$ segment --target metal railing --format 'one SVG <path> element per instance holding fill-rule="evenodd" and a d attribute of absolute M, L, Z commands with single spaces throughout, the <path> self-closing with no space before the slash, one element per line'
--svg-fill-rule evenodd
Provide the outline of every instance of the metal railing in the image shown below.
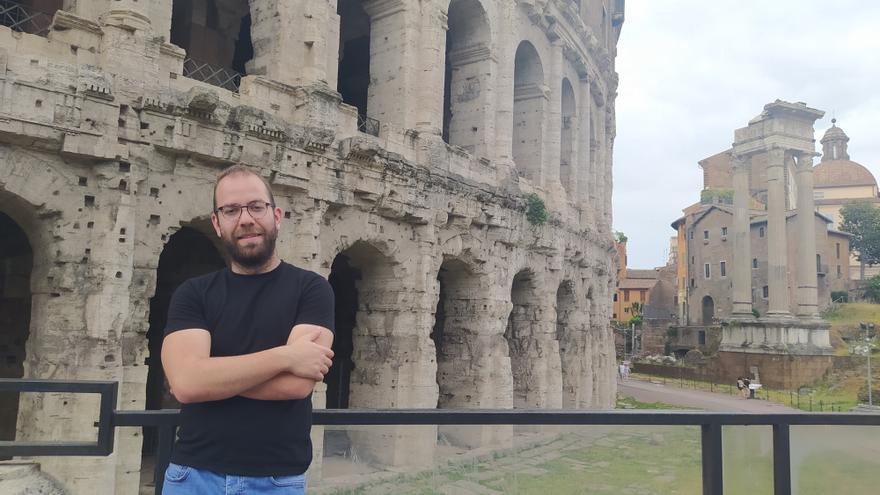
<path fill-rule="evenodd" d="M 17 1 L 11 0 L 0 0 L 0 25 L 6 26 L 16 31 L 43 36 L 47 36 L 49 32 L 53 19 L 54 15 L 23 6 Z"/>
<path fill-rule="evenodd" d="M 378 120 L 374 119 L 358 113 L 357 123 L 358 131 L 360 132 L 378 137 L 379 133 L 380 124 Z"/>
<path fill-rule="evenodd" d="M 214 65 L 196 60 L 188 57 L 184 62 L 183 69 L 183 76 L 235 92 L 238 92 L 243 74 L 228 68 Z"/>
<path fill-rule="evenodd" d="M 674 411 L 653 411 L 507 410 L 420 410 L 404 409 L 382 410 L 314 410 L 313 425 L 487 425 L 498 426 L 505 425 L 700 426 L 701 432 L 702 494 L 707 495 L 724 495 L 723 471 L 722 426 L 771 426 L 773 440 L 773 479 L 775 495 L 792 495 L 790 430 L 792 426 L 880 426 L 880 415 L 866 414 L 820 414 L 802 413 L 780 414 L 726 413 Z M 97 423 L 98 433 L 96 442 L 66 442 L 0 441 L 0 456 L 105 456 L 112 453 L 116 427 L 154 427 L 159 430 L 155 469 L 156 495 L 161 494 L 164 477 L 179 422 L 179 410 L 129 411 L 111 409 L 116 402 L 118 383 L 112 382 L 0 379 L 0 392 L 51 392 L 100 394 L 100 411 Z"/>

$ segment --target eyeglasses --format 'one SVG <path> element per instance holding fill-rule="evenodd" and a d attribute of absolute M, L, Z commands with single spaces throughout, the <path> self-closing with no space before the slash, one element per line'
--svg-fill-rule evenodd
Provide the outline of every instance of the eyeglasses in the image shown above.
<path fill-rule="evenodd" d="M 241 214 L 242 210 L 246 208 L 250 216 L 254 219 L 263 217 L 270 208 L 275 206 L 271 203 L 260 201 L 253 201 L 245 205 L 232 204 L 218 207 L 215 212 L 222 216 L 225 220 L 238 220 Z"/>

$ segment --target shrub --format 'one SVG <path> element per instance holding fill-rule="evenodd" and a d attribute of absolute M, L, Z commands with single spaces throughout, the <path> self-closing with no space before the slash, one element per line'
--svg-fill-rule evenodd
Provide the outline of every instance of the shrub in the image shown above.
<path fill-rule="evenodd" d="M 757 309 L 753 308 L 752 311 L 753 316 L 756 318 L 760 318 L 760 313 Z"/>
<path fill-rule="evenodd" d="M 831 291 L 831 301 L 839 303 L 848 303 L 848 291 Z"/>
<path fill-rule="evenodd" d="M 547 221 L 549 216 L 544 201 L 537 194 L 533 193 L 525 194 L 526 206 L 526 217 L 529 222 L 534 225 L 543 225 Z"/>

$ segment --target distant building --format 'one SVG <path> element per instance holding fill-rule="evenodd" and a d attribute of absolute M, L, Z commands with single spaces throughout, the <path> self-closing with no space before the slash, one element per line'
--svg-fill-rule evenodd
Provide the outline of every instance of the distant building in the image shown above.
<path fill-rule="evenodd" d="M 821 162 L 814 168 L 814 191 L 815 203 L 818 211 L 832 220 L 832 227 L 839 230 L 842 219 L 840 210 L 845 204 L 858 201 L 863 201 L 880 205 L 877 181 L 868 169 L 862 165 L 851 160 L 847 150 L 849 138 L 841 128 L 836 126 L 836 120 L 832 119 L 832 127 L 828 129 L 821 140 L 823 151 Z M 850 259 L 850 272 L 853 278 L 860 278 L 860 264 L 854 252 Z M 880 266 L 867 266 L 865 272 L 865 278 L 880 273 Z"/>

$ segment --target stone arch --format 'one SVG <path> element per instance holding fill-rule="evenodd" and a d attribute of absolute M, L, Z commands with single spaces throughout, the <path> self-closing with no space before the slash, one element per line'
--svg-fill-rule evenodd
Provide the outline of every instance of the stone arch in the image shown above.
<path fill-rule="evenodd" d="M 568 78 L 563 78 L 561 94 L 561 122 L 559 178 L 562 185 L 571 198 L 575 191 L 573 187 L 575 183 L 575 173 L 577 161 L 577 155 L 575 145 L 578 118 L 577 103 L 573 87 Z"/>
<path fill-rule="evenodd" d="M 30 331 L 32 304 L 31 281 L 34 257 L 31 242 L 22 226 L 9 215 L 4 212 L 3 203 L 0 200 L 0 378 L 24 378 L 24 364 L 26 352 L 26 345 Z M 0 441 L 15 441 L 19 407 L 19 393 L 3 392 L 0 396 Z"/>
<path fill-rule="evenodd" d="M 247 0 L 174 0 L 172 6 L 170 42 L 187 51 L 187 60 L 184 65 L 184 75 L 226 88 L 226 76 L 218 76 L 218 69 L 224 69 L 245 75 L 251 72 L 251 61 L 255 58 L 254 44 L 251 38 L 252 24 L 250 9 Z M 236 89 L 241 77 L 236 75 L 229 83 L 235 85 L 226 89 Z M 213 69 L 201 68 L 208 63 Z"/>
<path fill-rule="evenodd" d="M 545 84 L 543 67 L 538 51 L 530 41 L 522 41 L 516 50 L 514 68 L 514 91 L 512 145 L 513 159 L 516 165 L 519 175 L 536 182 L 540 182 L 544 131 L 544 116 L 546 112 L 549 92 Z"/>
<path fill-rule="evenodd" d="M 339 0 L 337 7 L 337 13 L 340 19 L 337 88 L 344 102 L 357 108 L 359 118 L 359 130 L 366 131 L 365 118 L 368 114 L 368 106 L 370 79 L 370 53 L 371 19 L 364 9 L 362 0 Z"/>
<path fill-rule="evenodd" d="M 444 106 L 442 136 L 444 141 L 473 153 L 485 143 L 481 142 L 489 125 L 488 96 L 492 93 L 484 74 L 491 72 L 494 63 L 490 47 L 491 39 L 491 30 L 487 13 L 480 0 L 451 0 L 448 9 L 448 29 L 446 37 L 446 47 L 444 89 Z"/>
<path fill-rule="evenodd" d="M 169 237 L 159 257 L 156 273 L 155 291 L 149 302 L 148 330 L 146 335 L 148 352 L 147 363 L 148 367 L 145 391 L 145 409 L 179 408 L 179 404 L 170 393 L 161 362 L 161 348 L 170 300 L 175 290 L 186 280 L 222 269 L 226 264 L 210 224 L 203 221 L 183 226 Z M 156 430 L 144 428 L 142 451 L 145 459 L 154 452 L 156 445 Z"/>

